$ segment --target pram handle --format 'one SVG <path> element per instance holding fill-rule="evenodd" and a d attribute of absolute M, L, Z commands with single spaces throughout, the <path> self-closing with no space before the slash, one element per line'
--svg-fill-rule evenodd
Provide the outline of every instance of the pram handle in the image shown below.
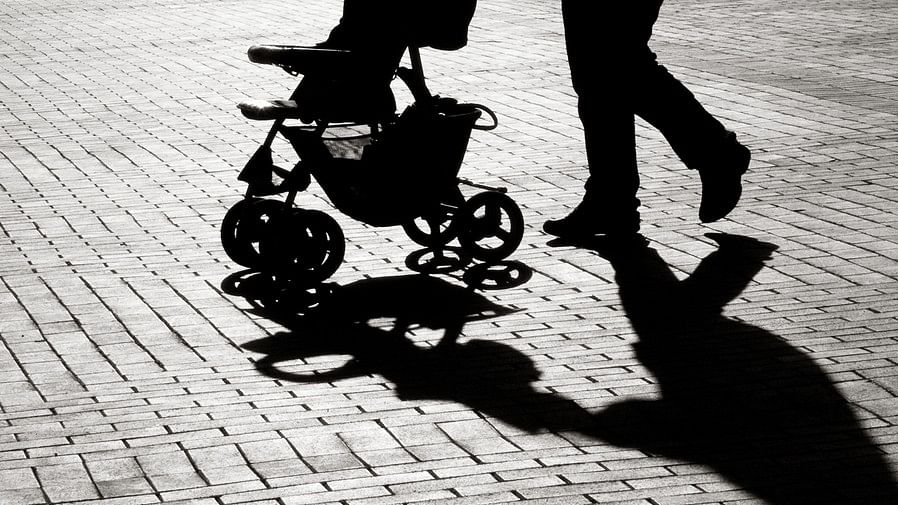
<path fill-rule="evenodd" d="M 482 111 L 491 118 L 492 124 L 474 124 L 473 127 L 474 129 L 487 131 L 495 129 L 498 125 L 498 120 L 497 116 L 491 109 L 484 105 L 473 103 L 468 104 L 463 104 Z"/>
<path fill-rule="evenodd" d="M 423 104 L 430 102 L 434 98 L 427 87 L 422 75 L 419 71 L 405 67 L 401 67 L 396 70 L 396 74 L 411 92 L 415 102 Z"/>
<path fill-rule="evenodd" d="M 360 63 L 358 55 L 351 51 L 347 50 L 300 46 L 263 44 L 265 45 L 252 45 L 247 52 L 248 60 L 254 63 L 275 65 L 294 75 L 322 74 L 329 75 L 338 75 L 351 73 Z"/>
<path fill-rule="evenodd" d="M 410 49 L 412 60 L 412 68 L 402 67 L 397 69 L 396 74 L 409 89 L 416 103 L 423 105 L 433 105 L 444 99 L 438 96 L 432 95 L 426 85 L 420 60 L 419 54 L 415 48 Z M 474 129 L 487 131 L 495 129 L 498 125 L 498 119 L 495 113 L 485 105 L 479 104 L 460 104 L 461 105 L 477 109 L 489 116 L 492 122 L 489 124 L 477 124 L 473 125 Z"/>

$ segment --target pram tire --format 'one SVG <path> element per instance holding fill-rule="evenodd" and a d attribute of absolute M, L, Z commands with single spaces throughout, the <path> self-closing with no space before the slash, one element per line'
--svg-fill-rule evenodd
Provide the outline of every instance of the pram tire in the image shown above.
<path fill-rule="evenodd" d="M 461 217 L 462 221 L 458 237 L 464 251 L 472 257 L 488 264 L 500 261 L 512 254 L 520 244 L 523 237 L 524 227 L 523 217 L 519 207 L 510 197 L 497 191 L 485 191 L 475 195 L 466 202 Z"/>
<path fill-rule="evenodd" d="M 260 253 L 265 261 L 265 268 L 270 269 L 277 275 L 301 285 L 310 286 L 322 282 L 336 272 L 343 260 L 345 252 L 345 240 L 343 232 L 338 223 L 329 215 L 318 210 L 292 209 L 275 218 L 267 228 L 259 246 Z"/>
<path fill-rule="evenodd" d="M 272 216 L 281 210 L 283 203 L 273 200 L 254 198 L 247 198 L 238 202 L 229 209 L 223 218 L 220 231 L 222 246 L 227 255 L 235 262 L 245 267 L 255 269 L 260 268 L 263 262 L 259 249 L 259 244 L 265 225 L 271 220 Z"/>

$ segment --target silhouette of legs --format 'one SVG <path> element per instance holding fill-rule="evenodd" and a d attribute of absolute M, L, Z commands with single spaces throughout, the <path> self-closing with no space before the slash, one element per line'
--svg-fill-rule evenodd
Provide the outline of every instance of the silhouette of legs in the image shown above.
<path fill-rule="evenodd" d="M 546 232 L 559 235 L 637 232 L 639 227 L 637 192 L 639 185 L 636 157 L 634 116 L 638 115 L 660 131 L 687 167 L 698 170 L 702 176 L 703 194 L 700 217 L 704 223 L 720 219 L 735 207 L 741 193 L 740 177 L 747 167 L 750 154 L 721 123 L 705 110 L 688 89 L 659 64 L 648 43 L 663 0 L 606 3 L 587 0 L 562 0 L 565 36 L 573 86 L 578 96 L 578 110 L 584 129 L 587 159 L 590 173 L 583 202 L 568 218 L 546 223 Z"/>
<path fill-rule="evenodd" d="M 613 266 L 623 309 L 639 339 L 633 344 L 637 358 L 655 380 L 661 396 L 655 399 L 623 399 L 596 413 L 593 435 L 613 444 L 708 466 L 736 485 L 772 505 L 790 505 L 898 503 L 898 487 L 884 454 L 869 438 L 855 412 L 828 375 L 810 356 L 783 338 L 764 329 L 724 315 L 724 308 L 745 290 L 777 246 L 746 237 L 710 233 L 706 235 L 720 245 L 686 278 L 680 281 L 662 257 L 644 241 L 595 238 L 582 244 L 595 250 Z"/>

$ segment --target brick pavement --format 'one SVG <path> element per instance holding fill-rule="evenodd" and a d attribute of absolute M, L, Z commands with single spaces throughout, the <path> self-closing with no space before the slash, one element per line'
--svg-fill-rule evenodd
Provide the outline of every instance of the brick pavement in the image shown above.
<path fill-rule="evenodd" d="M 653 43 L 665 63 L 755 151 L 742 204 L 728 220 L 708 227 L 697 224 L 698 178 L 684 170 L 657 133 L 639 124 L 644 233 L 653 248 L 622 257 L 605 248 L 553 247 L 539 230 L 542 221 L 575 204 L 585 173 L 580 131 L 566 71 L 557 2 L 481 0 L 468 47 L 455 53 L 424 51 L 431 86 L 441 94 L 489 104 L 502 118 L 499 130 L 474 134 L 463 173 L 479 182 L 507 185 L 528 222 L 523 244 L 513 257 L 534 271 L 522 287 L 462 296 L 450 276 L 420 293 L 403 262 L 414 246 L 395 228 L 368 228 L 337 215 L 349 241 L 346 261 L 333 279 L 362 297 L 387 293 L 381 315 L 411 318 L 405 341 L 385 335 L 394 321 L 383 316 L 360 326 L 267 319 L 242 298 L 223 293 L 221 280 L 240 270 L 223 253 L 218 238 L 220 219 L 244 190 L 235 175 L 265 134 L 265 126 L 242 119 L 233 104 L 246 97 L 284 97 L 296 81 L 280 71 L 247 63 L 244 50 L 255 42 L 318 42 L 338 17 L 338 1 L 55 0 L 0 2 L 0 188 L 0 503 L 243 504 L 545 503 L 696 504 L 894 503 L 898 444 L 898 286 L 895 165 L 898 161 L 898 6 L 887 0 L 790 2 L 668 0 Z M 465 323 L 456 351 L 441 354 L 431 349 L 448 324 L 465 315 L 470 299 L 487 315 Z M 704 234 L 713 230 L 775 245 L 719 247 Z M 310 191 L 302 204 L 328 210 L 320 192 Z"/>

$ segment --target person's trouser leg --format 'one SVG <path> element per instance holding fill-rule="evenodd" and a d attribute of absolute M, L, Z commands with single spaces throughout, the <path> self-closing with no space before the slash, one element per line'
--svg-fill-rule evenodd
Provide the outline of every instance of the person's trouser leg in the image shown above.
<path fill-rule="evenodd" d="M 719 121 L 708 112 L 685 86 L 662 66 L 653 61 L 644 63 L 638 72 L 638 99 L 634 101 L 635 113 L 662 133 L 679 158 L 691 169 L 702 169 L 713 162 L 713 153 L 726 143 L 732 136 Z"/>
<path fill-rule="evenodd" d="M 565 34 L 573 84 L 579 98 L 579 112 L 584 127 L 590 175 L 586 185 L 586 200 L 600 201 L 614 213 L 638 207 L 637 191 L 639 186 L 632 119 L 634 114 L 646 120 L 663 134 L 677 154 L 688 167 L 699 170 L 702 180 L 702 199 L 699 216 L 703 222 L 715 221 L 727 215 L 735 206 L 741 194 L 740 176 L 748 167 L 750 152 L 705 109 L 685 86 L 658 63 L 648 44 L 662 0 L 645 0 L 638 2 L 600 2 L 593 0 L 562 0 Z"/>
<path fill-rule="evenodd" d="M 689 90 L 663 67 L 653 60 L 639 68 L 637 81 L 638 99 L 634 100 L 634 111 L 662 133 L 673 149 L 686 166 L 699 172 L 702 183 L 702 193 L 698 216 L 702 222 L 716 221 L 728 215 L 737 205 L 742 193 L 741 176 L 747 170 L 751 156 L 750 151 L 736 140 L 735 134 L 729 131 L 700 104 Z"/>
<path fill-rule="evenodd" d="M 635 106 L 635 78 L 640 67 L 655 60 L 647 45 L 661 2 L 656 1 L 634 5 L 624 2 L 605 3 L 593 0 L 562 0 L 565 31 L 565 39 L 573 86 L 578 96 L 578 112 L 583 125 L 589 174 L 584 201 L 596 202 L 596 207 L 606 212 L 633 213 L 640 203 L 636 196 L 639 185 L 636 157 L 634 118 Z"/>
<path fill-rule="evenodd" d="M 637 167 L 635 137 L 635 126 L 633 113 L 625 107 L 606 105 L 614 98 L 594 97 L 590 92 L 580 96 L 578 107 L 580 118 L 583 125 L 589 176 L 586 182 L 584 199 L 595 203 L 597 207 L 606 212 L 614 212 L 629 213 L 638 207 L 639 201 L 636 197 L 640 181 Z"/>

